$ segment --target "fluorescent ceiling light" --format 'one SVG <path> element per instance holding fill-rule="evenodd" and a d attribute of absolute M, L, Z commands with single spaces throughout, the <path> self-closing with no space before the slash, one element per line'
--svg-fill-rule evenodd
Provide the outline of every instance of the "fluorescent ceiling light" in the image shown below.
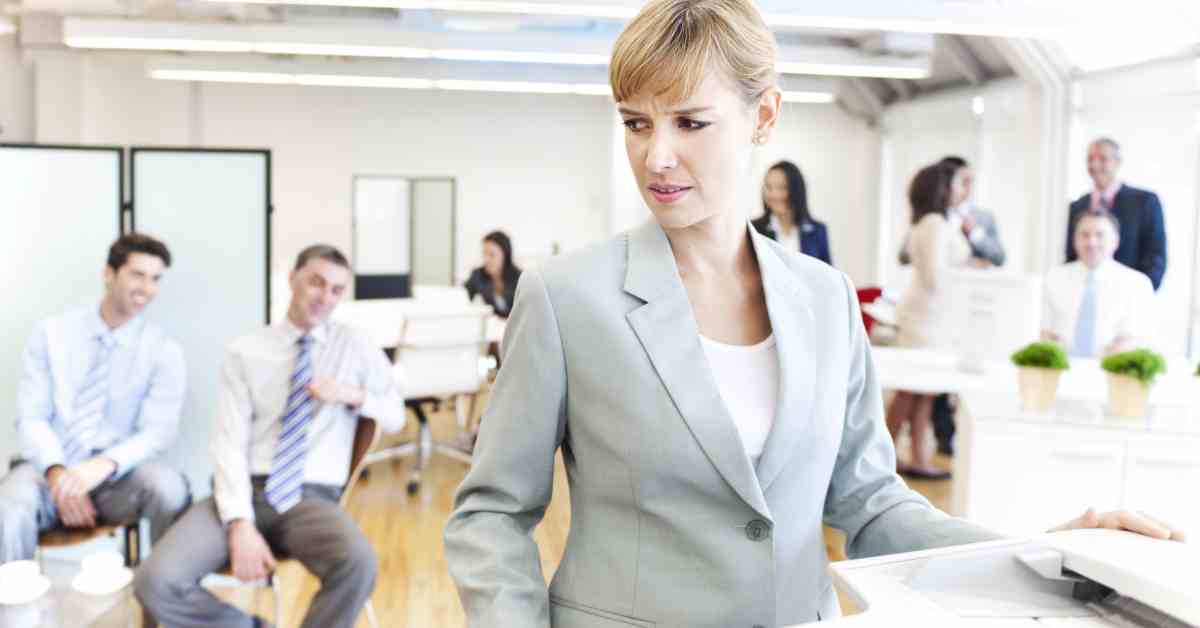
<path fill-rule="evenodd" d="M 431 58 L 433 51 L 427 49 L 404 47 L 368 45 L 322 44 L 317 43 L 273 42 L 252 43 L 247 42 L 251 52 L 270 54 L 314 55 L 333 56 L 370 57 L 395 58 Z"/>
<path fill-rule="evenodd" d="M 891 31 L 918 33 L 945 34 L 1029 38 L 1056 38 L 1063 35 L 1067 30 L 1060 25 L 1050 26 L 1023 26 L 982 22 L 976 23 L 941 19 L 915 20 L 850 17 L 765 14 L 764 19 L 770 26 L 821 29 Z"/>
<path fill-rule="evenodd" d="M 150 72 L 150 76 L 155 79 L 187 81 L 247 83 L 280 84 L 288 84 L 295 83 L 295 75 L 283 73 L 229 71 L 157 69 Z"/>
<path fill-rule="evenodd" d="M 294 79 L 295 84 L 314 86 L 344 86 L 403 89 L 434 89 L 435 81 L 427 79 L 394 77 L 315 74 L 295 74 Z"/>
<path fill-rule="evenodd" d="M 67 46 L 77 48 L 182 51 L 225 52 L 254 52 L 254 45 L 249 42 L 209 39 L 186 39 L 151 37 L 116 37 L 87 35 L 89 36 L 64 36 L 64 42 Z"/>
<path fill-rule="evenodd" d="M 520 51 L 479 50 L 472 50 L 463 49 L 459 50 L 431 50 L 433 58 L 449 60 L 513 62 L 526 63 L 542 63 L 576 65 L 607 65 L 609 60 L 606 55 Z"/>
<path fill-rule="evenodd" d="M 828 92 L 802 91 L 782 91 L 782 100 L 785 102 L 796 103 L 819 104 L 827 104 L 832 103 L 836 100 L 836 96 L 832 93 Z"/>
<path fill-rule="evenodd" d="M 429 58 L 460 61 L 505 62 L 568 65 L 608 65 L 607 55 L 547 52 L 455 49 L 443 50 L 387 46 L 278 42 L 263 42 L 143 37 L 69 36 L 64 38 L 66 45 L 75 48 L 215 52 L 242 52 L 275 54 L 424 59 Z M 912 66 L 865 65 L 834 63 L 811 63 L 781 62 L 775 67 L 781 74 L 794 74 L 915 79 L 929 78 L 930 73 L 927 68 Z"/>
<path fill-rule="evenodd" d="M 636 15 L 638 8 L 607 5 L 595 5 L 564 3 L 518 2 L 483 0 L 283 0 L 210 0 L 215 2 L 336 6 L 430 10 L 456 12 L 495 13 L 584 17 L 618 19 L 630 19 Z"/>
<path fill-rule="evenodd" d="M 608 65 L 608 55 L 526 51 L 451 49 L 444 50 L 376 45 L 358 45 L 291 42 L 259 42 L 211 39 L 187 39 L 152 37 L 115 37 L 89 36 L 64 36 L 64 44 L 74 48 L 177 51 L 220 52 L 394 58 L 426 59 L 431 58 L 464 61 L 529 63 L 566 65 Z"/>
<path fill-rule="evenodd" d="M 404 89 L 436 89 L 443 90 L 520 93 L 571 94 L 612 97 L 610 87 L 604 83 L 545 82 L 443 79 L 323 72 L 310 65 L 292 72 L 160 67 L 150 69 L 148 75 L 154 79 L 186 81 L 279 84 L 316 86 L 362 87 Z M 795 89 L 783 91 L 784 102 L 795 103 L 829 104 L 835 101 L 835 95 L 829 91 Z"/>
<path fill-rule="evenodd" d="M 502 81 L 454 80 L 438 80 L 434 82 L 438 89 L 462 91 L 477 91 L 500 92 L 561 94 L 571 93 L 571 85 L 564 83 L 553 83 Z"/>
<path fill-rule="evenodd" d="M 10 18 L 0 17 L 0 36 L 10 34 L 16 32 L 16 25 Z"/>
<path fill-rule="evenodd" d="M 1040 38 L 1057 38 L 1067 33 L 1067 28 L 1061 24 L 1043 25 L 1029 24 L 1025 25 L 950 19 L 907 19 L 820 15 L 799 15 L 770 13 L 763 16 L 769 26 L 781 27 L 846 30 L 890 31 L 921 33 Z M 435 10 L 439 11 L 563 16 L 626 20 L 634 17 L 639 9 L 635 6 L 615 6 L 611 4 L 590 4 L 535 2 L 519 2 L 504 0 L 209 0 L 214 2 L 310 5 Z"/>
<path fill-rule="evenodd" d="M 907 66 L 863 65 L 831 63 L 782 62 L 777 64 L 776 70 L 783 74 L 798 74 L 861 77 L 869 77 L 907 79 L 924 79 L 930 77 L 930 71 L 927 67 Z"/>

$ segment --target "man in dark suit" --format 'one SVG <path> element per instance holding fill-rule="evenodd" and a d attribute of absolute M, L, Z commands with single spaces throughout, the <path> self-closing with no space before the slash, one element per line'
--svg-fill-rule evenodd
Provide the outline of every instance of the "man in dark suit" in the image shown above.
<path fill-rule="evenodd" d="M 1079 216 L 1089 211 L 1108 211 L 1114 214 L 1120 223 L 1119 246 L 1114 256 L 1117 261 L 1146 275 L 1156 291 L 1161 284 L 1167 262 L 1166 240 L 1162 205 L 1156 193 L 1123 184 L 1117 177 L 1121 161 L 1120 147 L 1113 139 L 1099 138 L 1089 145 L 1087 161 L 1088 172 L 1094 183 L 1094 189 L 1070 204 L 1066 258 L 1067 262 L 1075 261 L 1076 257 L 1070 235 Z"/>

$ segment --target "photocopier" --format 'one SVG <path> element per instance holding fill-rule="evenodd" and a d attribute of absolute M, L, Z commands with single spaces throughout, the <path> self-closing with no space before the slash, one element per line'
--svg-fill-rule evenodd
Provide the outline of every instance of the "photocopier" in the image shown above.
<path fill-rule="evenodd" d="M 830 566 L 842 596 L 859 611 L 831 623 L 849 628 L 883 626 L 987 628 L 1200 628 L 1200 548 L 1185 543 L 1152 539 L 1127 532 L 1108 530 L 1071 530 L 1020 540 L 1003 540 L 835 563 Z"/>

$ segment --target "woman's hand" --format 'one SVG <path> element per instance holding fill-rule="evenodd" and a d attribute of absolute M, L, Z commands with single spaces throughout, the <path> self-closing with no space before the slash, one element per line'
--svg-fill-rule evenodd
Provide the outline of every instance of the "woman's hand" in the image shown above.
<path fill-rule="evenodd" d="M 1182 531 L 1175 528 L 1142 512 L 1124 510 L 1112 511 L 1100 514 L 1090 508 L 1083 515 L 1049 530 L 1053 532 L 1076 529 L 1094 529 L 1099 528 L 1129 531 L 1146 536 L 1159 539 L 1186 542 L 1186 534 Z"/>

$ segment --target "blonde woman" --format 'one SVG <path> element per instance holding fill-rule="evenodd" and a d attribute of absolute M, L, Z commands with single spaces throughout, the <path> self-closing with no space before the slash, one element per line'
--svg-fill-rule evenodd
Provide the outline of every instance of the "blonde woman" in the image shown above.
<path fill-rule="evenodd" d="M 751 230 L 741 203 L 757 186 L 749 173 L 754 147 L 769 142 L 781 109 L 773 37 L 750 0 L 652 0 L 616 40 L 610 82 L 624 126 L 629 165 L 655 220 L 616 238 L 524 273 L 507 330 L 502 368 L 484 419 L 472 468 L 460 487 L 445 531 L 446 553 L 470 626 L 585 628 L 779 626 L 835 617 L 839 611 L 826 568 L 821 521 L 845 530 L 853 557 L 997 538 L 994 534 L 935 510 L 895 475 L 894 452 L 882 419 L 882 403 L 853 289 L 845 276 L 818 260 L 784 248 Z M 548 589 L 532 534 L 551 498 L 555 452 L 561 448 L 570 484 L 571 530 L 561 563 Z M 1101 518 L 1169 537 L 1172 531 L 1131 515 L 1111 514 Z"/>

